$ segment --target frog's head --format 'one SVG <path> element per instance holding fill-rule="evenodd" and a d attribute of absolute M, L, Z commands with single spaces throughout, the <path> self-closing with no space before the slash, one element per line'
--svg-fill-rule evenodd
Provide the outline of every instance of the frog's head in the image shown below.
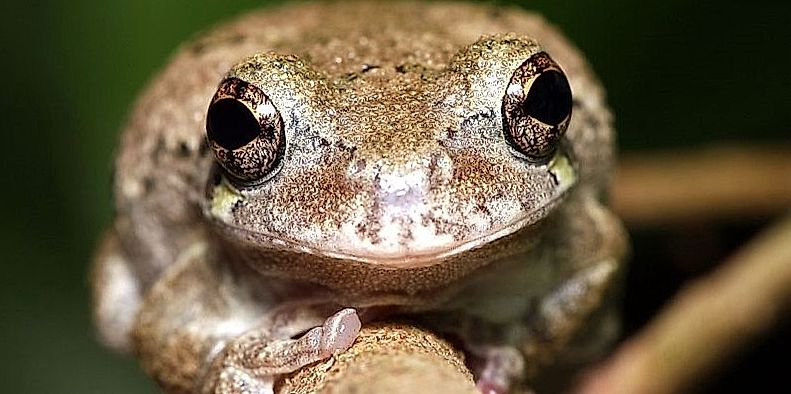
<path fill-rule="evenodd" d="M 256 243 L 265 249 L 281 249 L 386 268 L 410 268 L 430 266 L 532 226 L 551 214 L 579 178 L 566 133 L 571 122 L 572 92 L 563 70 L 535 41 L 518 35 L 487 36 L 449 56 L 444 65 L 388 64 L 361 65 L 357 74 L 331 73 L 296 57 L 271 53 L 254 55 L 235 66 L 220 84 L 207 112 L 207 140 L 217 163 L 215 174 L 209 185 L 206 213 L 228 237 Z"/>

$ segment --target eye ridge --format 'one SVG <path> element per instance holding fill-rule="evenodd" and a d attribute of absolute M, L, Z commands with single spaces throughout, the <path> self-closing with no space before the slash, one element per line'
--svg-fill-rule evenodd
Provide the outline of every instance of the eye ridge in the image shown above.
<path fill-rule="evenodd" d="M 544 52 L 539 52 L 526 60 L 514 71 L 503 99 L 502 111 L 504 135 L 506 142 L 520 154 L 533 161 L 545 161 L 554 154 L 558 144 L 569 124 L 573 103 L 570 85 L 560 67 Z"/>
<path fill-rule="evenodd" d="M 285 152 L 285 138 L 283 122 L 280 113 L 264 92 L 256 86 L 237 78 L 228 78 L 221 83 L 208 108 L 206 119 L 206 139 L 214 154 L 215 159 L 231 178 L 242 183 L 253 183 L 266 179 L 278 168 Z"/>

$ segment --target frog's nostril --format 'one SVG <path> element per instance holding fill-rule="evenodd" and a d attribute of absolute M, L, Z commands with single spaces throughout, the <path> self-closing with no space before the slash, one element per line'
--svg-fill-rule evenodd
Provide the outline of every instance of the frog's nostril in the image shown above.
<path fill-rule="evenodd" d="M 436 152 L 430 155 L 430 159 L 427 165 L 430 181 L 434 185 L 444 184 L 448 182 L 452 176 L 453 168 L 453 161 L 449 155 L 444 151 Z"/>
<path fill-rule="evenodd" d="M 367 162 L 365 159 L 358 159 L 349 164 L 349 175 L 354 176 L 355 176 L 364 172 L 366 168 Z"/>

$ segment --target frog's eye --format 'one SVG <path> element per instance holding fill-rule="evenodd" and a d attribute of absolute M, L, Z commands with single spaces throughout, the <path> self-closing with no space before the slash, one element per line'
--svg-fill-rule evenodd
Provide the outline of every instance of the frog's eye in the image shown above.
<path fill-rule="evenodd" d="M 263 180 L 273 173 L 282 159 L 285 149 L 285 139 L 283 122 L 280 114 L 268 97 L 256 86 L 236 78 L 228 78 L 221 83 L 209 106 L 206 121 L 207 139 L 219 164 L 235 179 L 248 184 Z"/>
<path fill-rule="evenodd" d="M 511 147 L 531 161 L 543 162 L 552 156 L 570 121 L 572 106 L 572 97 L 570 85 L 565 75 L 558 65 L 544 52 L 539 52 L 521 64 L 512 76 L 503 99 L 502 112 L 505 138 Z"/>

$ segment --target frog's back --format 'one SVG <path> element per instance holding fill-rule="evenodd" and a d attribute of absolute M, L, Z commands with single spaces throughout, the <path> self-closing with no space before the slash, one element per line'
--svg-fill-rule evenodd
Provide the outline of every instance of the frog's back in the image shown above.
<path fill-rule="evenodd" d="M 581 56 L 558 32 L 539 17 L 520 10 L 493 8 L 461 3 L 338 3 L 297 5 L 259 11 L 225 24 L 181 48 L 166 68 L 152 81 L 135 106 L 123 135 L 116 165 L 115 190 L 117 213 L 115 228 L 125 257 L 133 263 L 146 286 L 154 280 L 162 269 L 178 259 L 180 253 L 204 236 L 200 203 L 212 163 L 211 154 L 204 141 L 206 108 L 223 75 L 236 63 L 252 54 L 271 51 L 299 56 L 333 81 L 355 79 L 388 79 L 411 68 L 442 69 L 456 52 L 486 34 L 513 32 L 528 35 L 538 40 L 564 68 L 577 98 L 575 104 L 592 107 L 596 110 L 576 112 L 599 117 L 571 125 L 568 134 L 587 133 L 587 138 L 573 138 L 603 148 L 599 151 L 579 150 L 584 157 L 579 158 L 583 175 L 607 173 L 596 168 L 609 166 L 611 130 L 606 127 L 583 127 L 591 122 L 598 124 L 610 122 L 609 113 L 603 106 L 602 91 Z M 592 135 L 590 130 L 605 130 Z"/>

